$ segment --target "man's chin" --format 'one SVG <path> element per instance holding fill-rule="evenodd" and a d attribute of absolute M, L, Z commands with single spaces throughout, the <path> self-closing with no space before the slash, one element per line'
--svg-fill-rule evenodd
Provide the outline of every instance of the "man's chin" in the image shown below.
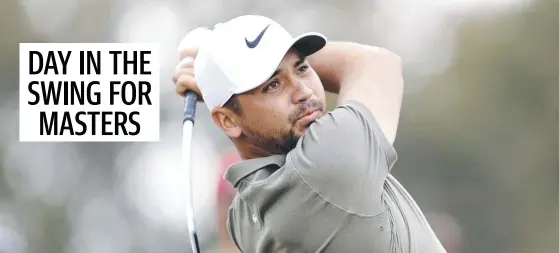
<path fill-rule="evenodd" d="M 294 134 L 297 138 L 298 139 L 302 137 L 309 129 L 310 126 L 303 126 L 299 128 L 298 129 L 298 130 L 294 132 Z"/>

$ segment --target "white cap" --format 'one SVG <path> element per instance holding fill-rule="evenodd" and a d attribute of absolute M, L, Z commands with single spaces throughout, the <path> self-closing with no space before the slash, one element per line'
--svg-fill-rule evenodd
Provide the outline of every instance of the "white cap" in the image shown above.
<path fill-rule="evenodd" d="M 195 78 L 206 104 L 210 110 L 224 105 L 233 95 L 249 91 L 257 87 L 269 79 L 275 71 L 286 53 L 293 47 L 306 56 L 310 55 L 318 51 L 326 45 L 326 37 L 319 33 L 305 33 L 295 38 L 284 28 L 276 22 L 266 17 L 253 15 L 247 15 L 238 17 L 224 23 L 217 24 L 212 32 L 200 48 L 194 64 Z"/>

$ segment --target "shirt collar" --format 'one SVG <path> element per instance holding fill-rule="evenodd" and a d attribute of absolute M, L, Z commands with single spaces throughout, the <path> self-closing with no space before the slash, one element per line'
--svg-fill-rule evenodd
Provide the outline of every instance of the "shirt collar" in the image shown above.
<path fill-rule="evenodd" d="M 250 174 L 266 166 L 274 164 L 280 167 L 285 164 L 286 155 L 272 155 L 272 156 L 257 158 L 250 159 L 235 163 L 229 166 L 224 175 L 224 178 L 234 187 L 236 187 L 240 180 L 244 178 Z"/>

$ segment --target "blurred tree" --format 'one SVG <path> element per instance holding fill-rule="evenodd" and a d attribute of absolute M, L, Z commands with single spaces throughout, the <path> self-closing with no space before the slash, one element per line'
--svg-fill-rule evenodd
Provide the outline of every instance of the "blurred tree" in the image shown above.
<path fill-rule="evenodd" d="M 464 232 L 464 252 L 558 252 L 558 54 L 558 1 L 542 0 L 524 12 L 500 17 L 490 21 L 467 23 L 461 33 L 460 43 L 455 64 L 448 72 L 437 78 L 420 93 L 408 96 L 405 100 L 399 134 L 395 145 L 401 157 L 393 172 L 407 187 L 425 211 L 447 211 L 458 218 Z M 426 196 L 429 191 L 434 194 Z"/>

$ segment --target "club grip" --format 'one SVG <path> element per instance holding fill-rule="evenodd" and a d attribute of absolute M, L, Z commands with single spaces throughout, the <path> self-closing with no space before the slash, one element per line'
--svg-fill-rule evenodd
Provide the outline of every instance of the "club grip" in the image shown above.
<path fill-rule="evenodd" d="M 183 123 L 184 123 L 188 120 L 194 123 L 196 109 L 197 101 L 197 97 L 198 97 L 196 93 L 192 91 L 187 91 L 185 98 L 185 102 L 184 113 Z"/>

